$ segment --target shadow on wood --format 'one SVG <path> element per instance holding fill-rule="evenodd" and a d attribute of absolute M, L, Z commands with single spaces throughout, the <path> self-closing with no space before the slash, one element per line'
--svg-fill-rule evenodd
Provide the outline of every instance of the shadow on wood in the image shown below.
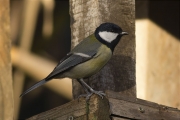
<path fill-rule="evenodd" d="M 72 101 L 68 103 L 50 110 L 39 114 L 32 117 L 27 120 L 111 120 L 109 119 L 116 120 L 127 120 L 134 119 L 134 120 L 138 119 L 143 119 L 150 120 L 154 119 L 165 120 L 177 120 L 180 116 L 180 110 L 166 106 L 160 105 L 159 104 L 147 101 L 133 97 L 125 96 L 116 92 L 108 91 L 106 91 L 106 98 L 102 99 L 98 96 L 97 95 L 93 95 L 90 99 L 88 103 L 86 102 L 84 98 L 80 98 L 79 101 L 77 99 Z"/>
<path fill-rule="evenodd" d="M 136 87 L 135 89 L 136 83 L 134 79 L 135 74 L 136 73 L 132 71 L 135 71 L 135 64 L 133 64 L 135 62 L 132 58 L 128 56 L 114 55 L 112 58 L 103 69 L 96 74 L 89 78 L 88 79 L 84 79 L 84 81 L 88 84 L 95 90 L 102 91 L 111 90 L 117 92 L 123 93 L 125 95 L 132 96 L 136 96 Z M 76 98 L 80 95 L 78 94 L 83 94 L 85 93 L 82 87 L 79 83 L 75 83 L 73 89 L 73 94 L 74 98 Z M 129 67 L 127 66 L 131 63 L 132 63 L 131 67 Z M 120 79 L 114 79 L 114 75 L 115 76 Z M 77 80 L 73 80 L 74 83 Z M 119 62 L 123 62 L 121 63 L 119 65 Z M 122 59 L 121 60 L 121 61 L 118 60 Z M 107 74 L 102 74 L 105 73 Z M 97 81 L 98 79 L 98 83 Z"/>
<path fill-rule="evenodd" d="M 112 58 L 104 68 L 98 73 L 87 80 L 86 80 L 90 86 L 96 90 L 102 90 L 100 91 L 110 90 L 118 92 L 123 92 L 123 94 L 132 96 L 136 96 L 136 87 L 135 64 L 136 60 L 135 45 L 135 1 L 133 0 L 95 0 L 79 0 L 81 1 L 74 0 L 70 0 L 70 5 L 71 27 L 71 32 L 72 48 L 89 35 L 93 34 L 96 27 L 105 22 L 111 22 L 116 24 L 120 26 L 123 30 L 129 33 L 129 35 L 122 38 L 116 47 L 113 54 Z M 77 98 L 82 93 L 81 88 L 76 80 L 73 80 L 73 98 Z"/>

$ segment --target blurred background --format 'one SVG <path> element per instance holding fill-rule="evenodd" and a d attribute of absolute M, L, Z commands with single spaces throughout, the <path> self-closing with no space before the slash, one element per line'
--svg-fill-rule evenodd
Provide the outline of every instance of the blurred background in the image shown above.
<path fill-rule="evenodd" d="M 47 76 L 53 69 L 61 58 L 69 52 L 71 47 L 70 15 L 69 14 L 69 0 L 11 0 L 10 6 L 11 22 L 11 30 L 12 48 L 11 52 L 13 67 L 13 79 L 15 107 L 14 119 L 23 119 L 48 110 L 61 105 L 71 100 L 72 100 L 72 85 L 70 79 L 54 80 L 28 94 L 21 98 L 18 97 L 22 92 L 38 81 Z M 179 0 L 169 0 L 148 1 L 136 0 L 136 70 L 137 92 L 137 97 L 143 99 L 174 107 L 180 108 L 180 98 L 179 94 L 180 88 L 180 53 L 179 8 Z"/>

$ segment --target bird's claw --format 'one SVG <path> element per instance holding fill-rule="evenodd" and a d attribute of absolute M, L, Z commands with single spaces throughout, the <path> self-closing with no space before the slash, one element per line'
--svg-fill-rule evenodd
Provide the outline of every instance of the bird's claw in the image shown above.
<path fill-rule="evenodd" d="M 95 90 L 91 91 L 93 93 L 99 96 L 103 99 L 104 95 L 105 96 L 107 95 L 102 91 L 93 91 Z"/>
<path fill-rule="evenodd" d="M 107 95 L 102 91 L 93 91 L 95 90 L 91 91 L 91 93 L 90 93 L 79 95 L 78 100 L 79 102 L 79 98 L 83 97 L 87 98 L 86 99 L 87 102 L 93 94 L 95 94 L 99 96 L 103 99 L 104 95 L 105 96 Z"/>
<path fill-rule="evenodd" d="M 78 102 L 81 97 L 85 97 L 86 99 L 86 101 L 88 101 L 92 95 L 94 93 L 90 93 L 86 94 L 83 94 L 78 96 Z"/>

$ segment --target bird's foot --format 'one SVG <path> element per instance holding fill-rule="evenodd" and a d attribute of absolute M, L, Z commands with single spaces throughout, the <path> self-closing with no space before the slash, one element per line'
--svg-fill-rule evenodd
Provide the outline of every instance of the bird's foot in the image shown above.
<path fill-rule="evenodd" d="M 91 92 L 86 94 L 79 95 L 78 99 L 79 101 L 79 98 L 83 97 L 87 98 L 86 99 L 87 102 L 93 94 L 95 94 L 99 96 L 103 99 L 104 95 L 105 97 L 106 95 L 103 91 L 99 91 L 91 90 Z"/>
<path fill-rule="evenodd" d="M 81 97 L 85 97 L 86 99 L 86 101 L 88 101 L 92 95 L 94 93 L 86 93 L 88 94 L 83 94 L 78 96 L 78 102 Z"/>
<path fill-rule="evenodd" d="M 103 99 L 104 95 L 105 97 L 106 95 L 103 91 L 99 91 L 91 90 L 91 93 L 95 94 L 99 96 Z"/>

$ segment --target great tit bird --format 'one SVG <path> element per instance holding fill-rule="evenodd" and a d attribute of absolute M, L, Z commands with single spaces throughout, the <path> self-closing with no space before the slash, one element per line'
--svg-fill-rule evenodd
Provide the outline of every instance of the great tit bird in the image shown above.
<path fill-rule="evenodd" d="M 118 43 L 123 35 L 127 35 L 128 33 L 127 32 L 123 32 L 121 28 L 117 25 L 113 23 L 104 23 L 97 27 L 94 33 L 86 38 L 81 42 L 65 56 L 48 76 L 34 85 L 28 89 L 23 93 L 19 96 L 21 97 L 38 87 L 44 84 L 52 79 L 63 78 L 67 77 L 69 78 L 76 79 L 82 86 L 87 94 L 85 95 L 88 100 L 92 94 L 96 94 L 103 98 L 106 94 L 101 91 L 96 91 L 94 90 L 82 80 L 85 78 L 87 78 L 93 75 L 103 68 L 110 59 L 113 53 L 115 47 Z"/>

